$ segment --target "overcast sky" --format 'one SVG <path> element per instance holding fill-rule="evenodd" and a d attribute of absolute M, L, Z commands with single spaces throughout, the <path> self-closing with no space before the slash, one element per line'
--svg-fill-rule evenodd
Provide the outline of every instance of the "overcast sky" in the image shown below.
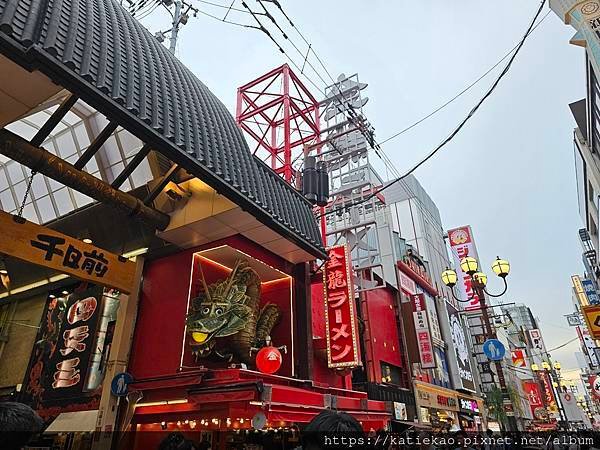
<path fill-rule="evenodd" d="M 572 312 L 570 275 L 583 271 L 577 231 L 582 225 L 577 209 L 572 136 L 574 123 L 567 104 L 585 97 L 584 50 L 567 43 L 574 32 L 552 12 L 527 41 L 512 68 L 499 87 L 459 135 L 434 158 L 415 173 L 439 208 L 446 229 L 467 224 L 472 225 L 482 263 L 488 267 L 497 254 L 513 263 L 506 300 L 527 303 L 540 320 L 547 348 L 553 348 L 576 336 L 573 328 L 569 328 L 563 315 Z M 540 3 L 536 0 L 506 0 L 499 2 L 472 0 L 445 1 L 441 0 L 328 0 L 279 1 L 334 76 L 358 72 L 361 81 L 369 83 L 366 93 L 370 100 L 365 109 L 380 141 L 427 114 L 479 77 L 519 41 Z M 287 61 L 266 36 L 258 31 L 229 25 L 201 14 L 191 19 L 181 32 L 177 55 L 234 113 L 237 87 Z M 492 83 L 497 70 L 439 114 L 384 146 L 385 151 L 402 173 L 445 138 Z M 579 349 L 577 342 L 553 353 L 566 369 L 577 367 L 573 352 Z M 158 11 L 142 21 L 152 32 L 170 27 L 167 15 Z M 307 46 L 279 14 L 274 14 L 294 42 L 305 52 Z M 225 10 L 195 1 L 194 5 L 209 13 L 223 18 Z M 253 24 L 247 14 L 231 11 L 227 19 Z M 274 38 L 284 45 L 284 38 L 271 26 Z M 302 60 L 288 44 L 289 54 L 301 64 Z M 260 10 L 256 0 L 247 0 L 249 7 Z M 229 0 L 211 0 L 229 6 Z M 315 74 L 307 74 L 322 87 Z M 491 290 L 501 285 L 491 282 Z"/>

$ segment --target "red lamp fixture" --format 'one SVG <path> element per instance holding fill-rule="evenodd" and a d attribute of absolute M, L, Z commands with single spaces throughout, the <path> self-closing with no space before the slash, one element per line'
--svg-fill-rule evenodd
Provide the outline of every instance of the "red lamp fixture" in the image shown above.
<path fill-rule="evenodd" d="M 259 371 L 263 373 L 272 374 L 278 371 L 282 364 L 282 356 L 280 352 L 276 347 L 271 346 L 267 346 L 260 349 L 256 356 L 256 365 Z"/>

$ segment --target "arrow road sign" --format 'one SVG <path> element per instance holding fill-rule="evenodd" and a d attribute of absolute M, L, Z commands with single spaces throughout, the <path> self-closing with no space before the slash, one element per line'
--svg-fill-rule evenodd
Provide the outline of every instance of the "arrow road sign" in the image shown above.
<path fill-rule="evenodd" d="M 583 306 L 582 308 L 586 321 L 588 329 L 592 338 L 596 339 L 600 339 L 600 306 Z"/>

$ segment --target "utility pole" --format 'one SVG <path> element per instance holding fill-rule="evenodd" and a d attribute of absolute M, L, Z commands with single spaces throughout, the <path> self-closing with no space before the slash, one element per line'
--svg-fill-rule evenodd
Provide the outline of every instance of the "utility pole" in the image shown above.
<path fill-rule="evenodd" d="M 168 11 L 172 18 L 171 27 L 164 31 L 157 31 L 154 35 L 159 42 L 163 43 L 168 35 L 169 41 L 169 51 L 174 55 L 176 49 L 179 30 L 181 26 L 188 23 L 190 11 L 195 18 L 199 10 L 185 0 L 154 0 L 150 3 L 150 8 L 155 7 L 148 12 L 148 2 L 144 0 L 138 0 L 131 3 L 129 10 L 134 18 L 142 18 L 146 16 L 159 6 L 163 7 Z"/>
<path fill-rule="evenodd" d="M 177 39 L 178 37 L 179 27 L 181 23 L 182 15 L 182 1 L 178 0 L 175 0 L 174 3 L 175 8 L 172 25 L 170 40 L 169 51 L 173 54 L 175 54 Z"/>
<path fill-rule="evenodd" d="M 497 339 L 497 335 L 494 328 L 492 327 L 487 306 L 485 303 L 485 297 L 484 286 L 475 278 L 473 281 L 473 289 L 479 299 L 480 307 L 482 314 L 484 334 L 487 339 Z M 496 360 L 495 365 L 497 375 L 500 388 L 502 393 L 503 401 L 511 401 L 508 391 L 501 362 L 502 361 Z M 508 422 L 508 431 L 517 431 L 517 426 L 515 416 L 507 416 Z"/>

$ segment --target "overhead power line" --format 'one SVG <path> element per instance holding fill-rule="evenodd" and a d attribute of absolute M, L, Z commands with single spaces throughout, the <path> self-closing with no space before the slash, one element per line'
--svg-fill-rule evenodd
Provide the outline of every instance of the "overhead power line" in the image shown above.
<path fill-rule="evenodd" d="M 538 18 L 547 0 L 542 0 L 535 15 L 523 37 L 506 65 L 490 88 L 452 132 L 448 137 L 444 140 L 404 174 L 363 199 L 327 212 L 322 215 L 328 215 L 337 213 L 345 210 L 351 207 L 360 205 L 365 203 L 386 189 L 401 181 L 411 174 L 435 155 L 458 134 L 470 119 L 471 119 L 481 106 L 494 91 L 497 87 L 502 79 L 508 72 L 524 44 Z"/>
<path fill-rule="evenodd" d="M 452 103 L 475 86 L 496 68 L 514 52 L 519 47 L 519 43 L 512 48 L 498 61 L 480 76 L 450 99 L 435 109 L 434 110 L 398 132 L 379 142 L 380 146 L 392 140 L 405 133 L 434 115 Z M 538 27 L 542 24 L 543 21 L 547 18 L 551 11 L 548 11 L 537 24 L 533 27 L 529 33 L 530 34 Z"/>

